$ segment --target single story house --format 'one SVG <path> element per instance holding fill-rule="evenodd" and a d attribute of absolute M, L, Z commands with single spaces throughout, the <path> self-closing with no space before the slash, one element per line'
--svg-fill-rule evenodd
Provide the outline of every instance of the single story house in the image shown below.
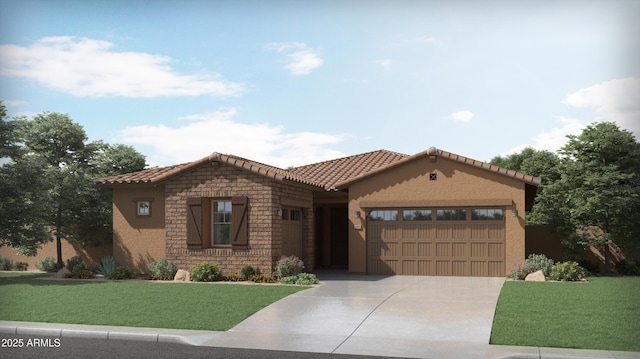
<path fill-rule="evenodd" d="M 281 255 L 295 255 L 301 258 L 308 268 L 346 268 L 353 273 L 460 276 L 505 276 L 513 266 L 523 261 L 525 256 L 525 236 L 524 213 L 532 206 L 540 179 L 431 147 L 425 151 L 412 155 L 380 150 L 288 169 L 282 169 L 232 155 L 216 153 L 196 161 L 100 179 L 95 185 L 113 190 L 113 255 L 117 262 L 143 272 L 149 262 L 165 257 L 186 270 L 203 261 L 218 263 L 223 272 L 238 272 L 248 264 L 268 273 Z"/>

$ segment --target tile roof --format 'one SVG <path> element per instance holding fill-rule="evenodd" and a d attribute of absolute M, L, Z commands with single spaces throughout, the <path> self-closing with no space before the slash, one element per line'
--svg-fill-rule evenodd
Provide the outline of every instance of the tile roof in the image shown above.
<path fill-rule="evenodd" d="M 293 168 L 288 170 L 291 172 L 323 185 L 326 190 L 336 190 L 336 184 L 343 181 L 365 174 L 382 167 L 387 166 L 404 158 L 408 157 L 408 155 L 385 150 L 378 150 L 370 152 L 312 164 Z"/>
<path fill-rule="evenodd" d="M 411 161 L 428 156 L 442 157 L 468 165 L 518 179 L 526 183 L 537 187 L 541 182 L 540 178 L 528 175 L 484 162 L 476 160 L 432 147 L 427 150 L 391 163 L 373 170 L 345 180 L 334 185 L 338 189 L 343 189 L 354 183 L 379 173 L 396 167 Z"/>
<path fill-rule="evenodd" d="M 95 181 L 96 185 L 107 187 L 132 184 L 157 184 L 162 183 L 174 177 L 195 169 L 206 164 L 214 162 L 222 162 L 238 168 L 244 169 L 264 176 L 279 180 L 287 180 L 318 187 L 322 187 L 322 185 L 309 180 L 296 174 L 280 168 L 264 164 L 237 156 L 214 153 L 209 156 L 203 158 L 199 160 L 187 163 L 159 168 L 155 168 L 126 174 L 102 178 Z"/>
<path fill-rule="evenodd" d="M 354 183 L 373 175 L 396 167 L 408 162 L 427 156 L 438 156 L 518 179 L 528 184 L 535 186 L 540 185 L 540 178 L 527 175 L 483 162 L 475 160 L 431 147 L 427 150 L 411 156 L 405 154 L 384 150 L 379 150 L 293 168 L 287 170 L 243 158 L 237 156 L 214 153 L 197 161 L 109 177 L 96 180 L 96 185 L 107 187 L 132 184 L 158 184 L 209 163 L 220 162 L 278 180 L 284 180 L 309 185 L 331 191 L 343 189 Z"/>

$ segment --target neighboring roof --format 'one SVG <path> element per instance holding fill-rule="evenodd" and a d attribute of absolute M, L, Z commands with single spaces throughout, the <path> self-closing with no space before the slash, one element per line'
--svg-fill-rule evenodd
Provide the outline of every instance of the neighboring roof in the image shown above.
<path fill-rule="evenodd" d="M 540 184 L 540 178 L 531 176 L 501 167 L 445 151 L 436 149 L 434 146 L 427 150 L 414 155 L 405 157 L 399 160 L 377 168 L 371 171 L 363 173 L 357 176 L 349 178 L 341 182 L 335 184 L 336 188 L 341 189 L 345 188 L 354 183 L 377 174 L 391 169 L 420 158 L 429 157 L 441 157 L 456 161 L 461 163 L 479 168 L 506 176 L 518 179 L 530 185 L 537 186 Z"/>
<path fill-rule="evenodd" d="M 132 184 L 160 184 L 172 178 L 193 170 L 209 163 L 221 162 L 277 180 L 287 180 L 317 187 L 323 186 L 289 171 L 236 156 L 214 153 L 197 161 L 177 165 L 151 169 L 120 175 L 102 178 L 95 181 L 96 185 L 107 187 Z"/>
<path fill-rule="evenodd" d="M 400 153 L 384 150 L 379 150 L 370 152 L 317 163 L 293 168 L 288 171 L 306 178 L 313 182 L 321 184 L 327 191 L 336 190 L 336 184 L 352 178 L 360 176 L 380 168 L 390 165 L 408 157 L 408 155 Z"/>
<path fill-rule="evenodd" d="M 527 175 L 431 147 L 430 149 L 411 156 L 405 154 L 384 150 L 379 150 L 293 168 L 287 170 L 253 161 L 236 156 L 216 153 L 196 161 L 167 167 L 157 168 L 126 174 L 99 179 L 95 181 L 96 185 L 107 187 L 132 184 L 159 184 L 209 163 L 221 162 L 277 180 L 285 180 L 321 188 L 331 191 L 345 188 L 354 183 L 369 177 L 417 159 L 427 157 L 441 157 L 520 180 L 533 187 L 535 196 L 535 186 L 540 185 L 540 178 Z"/>

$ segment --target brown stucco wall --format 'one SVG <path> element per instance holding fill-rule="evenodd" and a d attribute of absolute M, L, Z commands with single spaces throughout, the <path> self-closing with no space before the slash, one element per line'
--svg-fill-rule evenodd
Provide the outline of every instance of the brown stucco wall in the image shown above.
<path fill-rule="evenodd" d="M 238 273 L 245 266 L 249 265 L 259 268 L 264 274 L 272 271 L 275 262 L 281 254 L 281 219 L 276 216 L 276 208 L 281 207 L 281 198 L 288 198 L 310 203 L 312 199 L 312 191 L 300 188 L 225 164 L 214 166 L 207 164 L 177 178 L 170 180 L 165 184 L 166 194 L 166 250 L 167 258 L 172 261 L 181 269 L 189 269 L 201 262 L 213 262 L 218 264 L 223 273 Z M 186 202 L 189 197 L 231 198 L 235 196 L 248 196 L 248 245 L 244 248 L 223 247 L 196 249 L 187 248 L 187 223 Z M 313 259 L 311 233 L 305 241 L 305 263 Z M 304 227 L 310 227 L 312 223 L 312 213 L 305 208 Z"/>
<path fill-rule="evenodd" d="M 113 190 L 113 256 L 118 265 L 134 268 L 139 273 L 145 273 L 147 264 L 165 256 L 165 212 L 164 208 L 165 202 L 164 186 L 133 185 L 129 187 L 118 187 Z M 142 199 L 151 200 L 151 216 L 138 217 L 136 210 L 136 201 Z"/>
<path fill-rule="evenodd" d="M 92 265 L 99 261 L 103 256 L 112 256 L 112 242 L 105 243 L 101 246 L 95 247 L 89 246 L 84 248 L 76 245 L 71 244 L 65 240 L 62 240 L 62 258 L 65 263 L 70 258 L 76 256 L 80 256 L 85 264 Z M 53 241 L 42 245 L 38 251 L 36 256 L 30 257 L 17 255 L 17 250 L 9 247 L 0 247 L 0 255 L 7 257 L 14 262 L 24 262 L 28 263 L 28 270 L 37 270 L 35 262 L 46 257 L 51 257 L 57 260 L 57 254 L 55 238 Z"/>
<path fill-rule="evenodd" d="M 505 233 L 506 239 L 505 252 L 505 276 L 511 267 L 524 260 L 525 246 L 524 213 L 525 200 L 524 183 L 518 180 L 440 157 L 434 162 L 426 157 L 408 163 L 352 184 L 349 188 L 349 218 L 351 226 L 349 232 L 349 272 L 366 273 L 366 226 L 363 203 L 395 202 L 397 204 L 404 202 L 416 203 L 420 201 L 433 204 L 439 207 L 458 206 L 488 205 L 492 200 L 509 200 L 513 204 L 505 206 Z M 429 181 L 429 173 L 437 173 L 437 181 Z M 517 218 L 511 215 L 511 209 L 517 209 L 518 213 Z M 353 214 L 359 210 L 362 214 L 359 220 Z M 361 229 L 355 229 L 353 225 L 362 225 Z"/>

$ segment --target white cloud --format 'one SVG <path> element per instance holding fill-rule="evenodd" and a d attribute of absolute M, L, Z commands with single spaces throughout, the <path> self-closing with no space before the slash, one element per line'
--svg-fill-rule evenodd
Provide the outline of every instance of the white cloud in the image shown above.
<path fill-rule="evenodd" d="M 55 90 L 81 97 L 108 97 L 115 96 L 139 98 L 144 97 L 173 96 L 198 96 L 202 95 L 221 96 L 237 96 L 244 92 L 244 84 L 224 81 L 216 74 L 211 73 L 185 74 L 178 73 L 168 65 L 173 61 L 170 57 L 137 52 L 116 52 L 112 50 L 113 44 L 107 41 L 76 37 L 67 36 L 42 38 L 30 46 L 4 45 L 0 46 L 0 76 L 21 77 L 36 81 Z"/>
<path fill-rule="evenodd" d="M 26 101 L 18 100 L 2 100 L 2 104 L 6 106 L 7 107 L 17 107 L 26 105 L 27 103 Z"/>
<path fill-rule="evenodd" d="M 317 51 L 311 48 L 304 43 L 296 42 L 291 42 L 287 43 L 271 43 L 264 46 L 268 50 L 275 51 L 287 54 L 288 62 L 284 67 L 286 69 L 293 75 L 307 75 L 323 65 L 324 61 L 320 56 Z"/>
<path fill-rule="evenodd" d="M 330 146 L 344 141 L 343 135 L 308 132 L 288 133 L 283 127 L 264 124 L 244 124 L 233 120 L 237 113 L 234 108 L 207 114 L 199 114 L 180 118 L 189 122 L 174 129 L 164 125 L 148 125 L 128 127 L 120 131 L 118 141 L 132 145 L 144 145 L 152 148 L 153 154 L 149 155 L 149 161 L 161 165 L 167 165 L 187 162 L 199 159 L 215 152 L 232 154 L 267 164 L 283 168 L 313 163 L 344 156 L 341 152 L 331 149 Z"/>
<path fill-rule="evenodd" d="M 386 69 L 390 68 L 393 64 L 392 60 L 388 59 L 383 59 L 385 60 L 377 61 L 378 65 Z"/>
<path fill-rule="evenodd" d="M 602 83 L 581 89 L 574 93 L 567 95 L 562 103 L 573 107 L 594 108 L 596 112 L 597 116 L 593 121 L 614 121 L 621 127 L 635 133 L 636 139 L 640 139 L 640 78 L 634 77 L 610 80 Z"/>
<path fill-rule="evenodd" d="M 530 147 L 539 150 L 544 150 L 552 152 L 555 152 L 567 143 L 566 135 L 579 135 L 586 126 L 586 124 L 579 120 L 570 118 L 559 118 L 560 126 L 555 127 L 548 131 L 543 131 L 531 139 L 534 142 L 526 144 L 521 144 L 499 155 L 504 156 L 520 152 L 525 148 Z"/>
<path fill-rule="evenodd" d="M 449 117 L 449 118 L 457 122 L 469 122 L 474 119 L 474 114 L 470 111 L 466 110 L 462 110 L 452 113 Z"/>

